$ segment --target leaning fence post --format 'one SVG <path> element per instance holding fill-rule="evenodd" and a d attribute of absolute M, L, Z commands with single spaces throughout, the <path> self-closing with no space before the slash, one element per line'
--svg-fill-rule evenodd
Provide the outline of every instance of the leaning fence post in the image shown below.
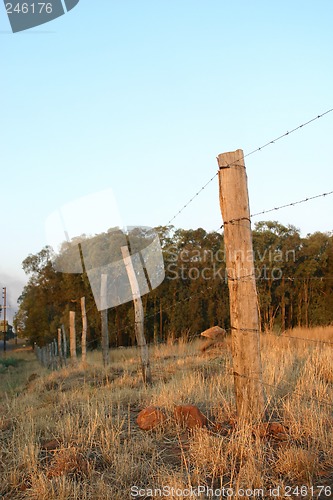
<path fill-rule="evenodd" d="M 150 384 L 152 381 L 149 359 L 149 353 L 148 348 L 144 334 L 144 314 L 139 286 L 133 265 L 128 246 L 122 246 L 121 249 L 123 259 L 131 288 L 135 312 L 135 331 L 138 347 L 140 347 L 141 353 L 141 360 L 142 372 L 144 384 Z"/>

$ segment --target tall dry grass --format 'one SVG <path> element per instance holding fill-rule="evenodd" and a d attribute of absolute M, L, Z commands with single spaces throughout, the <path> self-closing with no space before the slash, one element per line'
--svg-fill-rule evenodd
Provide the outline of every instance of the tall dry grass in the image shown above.
<path fill-rule="evenodd" d="M 177 498 L 187 498 L 188 488 L 205 487 L 215 489 L 226 487 L 233 491 L 232 498 L 242 498 L 241 489 L 262 489 L 268 499 L 269 488 L 279 487 L 282 499 L 284 486 L 329 486 L 333 485 L 332 432 L 333 370 L 332 345 L 287 338 L 288 335 L 317 340 L 331 340 L 333 335 L 332 328 L 293 331 L 281 336 L 263 334 L 261 339 L 263 372 L 267 402 L 267 411 L 272 421 L 281 423 L 288 431 L 286 435 L 266 437 L 259 434 L 246 422 L 235 423 L 235 406 L 233 390 L 232 361 L 228 341 L 227 348 L 219 352 L 201 354 L 198 342 L 153 346 L 150 350 L 154 385 L 143 388 L 137 350 L 133 348 L 112 350 L 110 367 L 102 368 L 100 352 L 90 353 L 88 368 L 67 368 L 51 373 L 39 367 L 32 354 L 2 379 L 0 431 L 0 498 L 13 500 L 26 498 L 40 500 L 122 499 L 131 497 L 131 487 L 141 487 L 142 498 L 149 498 L 150 489 L 167 487 L 177 492 Z M 210 427 L 189 433 L 175 424 L 173 417 L 174 404 L 196 404 L 209 419 Z M 155 431 L 144 432 L 138 428 L 135 421 L 139 411 L 147 405 L 158 405 L 168 416 L 165 425 Z M 199 498 L 209 498 L 204 492 Z"/>

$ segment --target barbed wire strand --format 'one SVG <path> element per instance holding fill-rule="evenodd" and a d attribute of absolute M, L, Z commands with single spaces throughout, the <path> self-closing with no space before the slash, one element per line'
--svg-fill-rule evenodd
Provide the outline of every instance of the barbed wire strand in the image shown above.
<path fill-rule="evenodd" d="M 254 217 L 267 213 L 280 210 L 281 209 L 293 206 L 307 202 L 321 197 L 325 197 L 333 194 L 333 191 L 329 191 L 321 194 L 309 197 L 308 197 L 304 199 L 289 203 L 283 205 L 259 212 L 255 213 L 250 216 L 251 218 Z"/>
<path fill-rule="evenodd" d="M 244 159 L 256 153 L 261 151 L 265 148 L 292 134 L 298 130 L 305 127 L 311 123 L 323 117 L 333 111 L 333 107 L 323 113 L 314 117 L 291 130 L 269 141 L 263 145 L 255 149 L 244 155 L 241 155 L 236 161 L 231 164 L 225 166 L 224 168 L 231 166 L 239 161 Z M 178 217 L 201 193 L 215 178 L 219 174 L 216 172 L 212 178 L 203 186 L 196 193 L 178 212 L 170 219 L 166 225 L 170 225 L 172 221 Z"/>
<path fill-rule="evenodd" d="M 297 340 L 319 344 L 322 344 L 333 345 L 333 342 L 328 340 L 315 339 L 299 337 L 297 336 L 287 335 L 283 333 L 279 336 L 273 333 L 269 332 L 266 332 L 262 334 L 264 335 L 268 335 L 278 339 L 290 339 Z"/>
<path fill-rule="evenodd" d="M 256 213 L 250 215 L 250 220 L 254 217 L 275 211 L 277 211 L 284 208 L 293 206 L 311 201 L 319 198 L 328 196 L 333 194 L 333 190 L 328 192 L 322 193 L 318 195 L 316 195 L 292 202 L 279 206 L 268 209 L 266 209 Z M 242 218 L 235 218 L 228 222 L 229 223 L 239 222 L 243 220 L 243 216 Z M 226 223 L 224 223 L 215 231 L 217 232 L 222 229 L 223 229 Z"/>
<path fill-rule="evenodd" d="M 250 377 L 246 375 L 242 374 L 237 374 L 233 371 L 229 370 L 224 373 L 231 376 L 235 376 L 249 380 L 255 381 L 266 387 L 272 388 L 278 390 L 282 389 L 279 385 L 270 384 L 259 379 L 254 377 Z M 314 401 L 327 406 L 333 407 L 333 402 L 331 402 L 310 396 L 301 393 L 294 389 L 289 394 L 294 396 L 295 395 L 301 398 L 305 399 L 309 401 Z M 284 379 L 281 379 L 281 383 L 282 382 L 290 387 L 294 387 L 294 384 Z"/>
<path fill-rule="evenodd" d="M 200 188 L 196 194 L 176 213 L 168 222 L 166 225 L 170 225 L 172 221 L 178 217 L 194 200 L 194 199 L 198 197 L 205 188 L 217 177 L 218 173 L 217 171 L 206 184 Z"/>

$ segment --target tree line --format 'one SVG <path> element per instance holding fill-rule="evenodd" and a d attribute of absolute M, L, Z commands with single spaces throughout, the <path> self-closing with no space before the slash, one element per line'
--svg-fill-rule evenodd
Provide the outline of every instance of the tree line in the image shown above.
<path fill-rule="evenodd" d="M 159 236 L 164 260 L 165 278 L 162 284 L 142 297 L 145 316 L 145 334 L 148 342 L 162 342 L 177 338 L 185 334 L 196 335 L 207 328 L 217 324 L 226 329 L 230 329 L 228 286 L 229 273 L 226 264 L 223 235 L 217 232 L 208 232 L 201 228 L 193 230 L 176 229 L 172 226 L 161 226 L 155 229 Z M 274 329 L 280 331 L 297 326 L 327 325 L 333 323 L 333 234 L 318 232 L 301 237 L 299 230 L 291 225 L 285 226 L 275 221 L 263 221 L 255 224 L 253 232 L 253 248 L 261 330 L 266 331 Z M 69 327 L 69 311 L 76 311 L 77 331 L 82 330 L 80 304 L 81 297 L 85 297 L 88 322 L 87 343 L 90 348 L 99 347 L 101 337 L 101 313 L 97 309 L 90 281 L 82 261 L 82 252 L 73 253 L 73 246 L 64 244 L 60 254 L 60 261 L 55 261 L 52 249 L 47 246 L 35 255 L 30 255 L 21 263 L 29 279 L 19 299 L 19 308 L 14 321 L 15 329 L 41 347 L 56 337 L 59 326 Z M 108 309 L 108 326 L 110 346 L 126 346 L 135 344 L 133 303 L 129 302 Z M 122 232 L 113 231 L 111 240 L 99 235 L 92 237 L 83 236 L 76 242 L 85 244 L 85 258 L 97 266 L 119 258 L 118 242 L 123 238 Z M 134 244 L 145 236 L 136 228 Z M 66 260 L 66 265 L 61 264 L 61 258 L 71 255 L 73 260 Z M 245 262 L 244 275 L 246 275 L 246 256 L 239 256 Z"/>

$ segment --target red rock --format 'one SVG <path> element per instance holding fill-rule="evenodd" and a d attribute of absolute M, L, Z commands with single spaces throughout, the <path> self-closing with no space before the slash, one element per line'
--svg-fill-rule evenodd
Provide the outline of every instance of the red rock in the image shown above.
<path fill-rule="evenodd" d="M 166 417 L 163 412 L 154 406 L 149 406 L 141 411 L 138 416 L 136 421 L 139 427 L 143 430 L 150 430 L 164 423 L 166 419 Z"/>
<path fill-rule="evenodd" d="M 183 426 L 189 429 L 195 428 L 199 428 L 203 427 L 207 425 L 207 419 L 196 406 L 192 405 L 183 405 L 179 406 L 175 406 L 174 411 L 175 418 L 178 423 Z"/>
<path fill-rule="evenodd" d="M 226 336 L 226 331 L 220 327 L 218 326 L 214 326 L 202 332 L 201 335 L 207 338 L 209 338 L 215 341 L 223 341 Z"/>

